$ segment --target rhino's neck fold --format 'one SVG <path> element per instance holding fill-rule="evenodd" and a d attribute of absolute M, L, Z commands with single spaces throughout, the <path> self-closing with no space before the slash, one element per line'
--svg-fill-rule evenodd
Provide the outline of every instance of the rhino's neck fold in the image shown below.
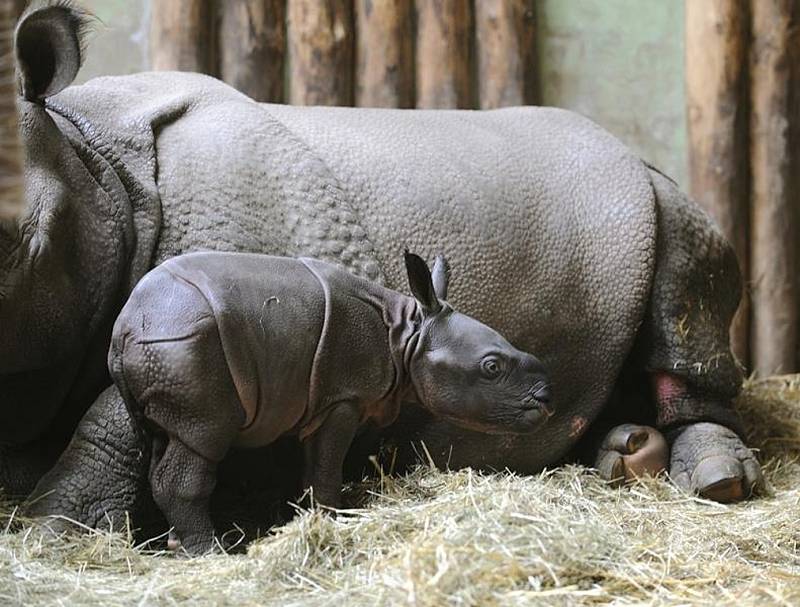
<path fill-rule="evenodd" d="M 420 340 L 420 317 L 417 303 L 414 299 L 397 293 L 386 305 L 384 317 L 387 323 L 388 329 L 389 346 L 395 369 L 395 383 L 392 390 L 392 394 L 399 402 L 420 402 L 411 374 L 411 363 L 416 358 Z"/>

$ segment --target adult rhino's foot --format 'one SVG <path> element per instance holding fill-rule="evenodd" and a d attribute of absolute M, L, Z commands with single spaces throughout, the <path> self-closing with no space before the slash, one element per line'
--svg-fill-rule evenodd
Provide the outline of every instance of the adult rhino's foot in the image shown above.
<path fill-rule="evenodd" d="M 663 434 L 651 427 L 633 424 L 623 424 L 613 428 L 605 437 L 599 448 L 595 466 L 603 478 L 616 485 L 644 476 L 654 476 L 665 470 L 669 463 L 669 448 Z"/>
<path fill-rule="evenodd" d="M 100 395 L 81 421 L 72 440 L 53 468 L 39 481 L 31 495 L 26 513 L 35 517 L 49 517 L 47 524 L 59 531 L 69 527 L 65 521 L 72 521 L 88 527 L 123 529 L 128 523 L 128 513 L 143 513 L 143 520 L 147 521 L 147 514 L 155 511 L 146 481 L 149 451 L 143 443 L 116 388 L 110 387 Z"/>
<path fill-rule="evenodd" d="M 678 430 L 673 438 L 670 468 L 670 476 L 678 486 L 695 492 L 705 498 L 724 503 L 736 502 L 747 498 L 763 489 L 764 481 L 760 466 L 751 450 L 747 448 L 737 434 L 724 426 L 712 423 L 695 423 Z"/>

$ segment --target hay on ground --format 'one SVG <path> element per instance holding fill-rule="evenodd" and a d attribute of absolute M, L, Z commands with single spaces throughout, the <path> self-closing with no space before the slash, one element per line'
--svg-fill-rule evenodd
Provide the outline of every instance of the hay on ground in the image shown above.
<path fill-rule="evenodd" d="M 49 605 L 134 605 L 190 603 L 194 605 L 471 605 L 682 604 L 800 604 L 800 463 L 800 375 L 749 383 L 738 404 L 763 459 L 772 495 L 735 506 L 718 505 L 683 493 L 663 479 L 646 479 L 624 489 L 612 489 L 584 467 L 570 466 L 531 477 L 466 471 L 443 473 L 422 467 L 405 477 L 377 479 L 349 489 L 363 495 L 362 507 L 332 517 L 309 511 L 250 546 L 246 554 L 216 555 L 187 559 L 146 552 L 132 544 L 125 533 L 92 533 L 59 539 L 41 533 L 16 517 L 12 504 L 0 504 L 0 604 Z"/>

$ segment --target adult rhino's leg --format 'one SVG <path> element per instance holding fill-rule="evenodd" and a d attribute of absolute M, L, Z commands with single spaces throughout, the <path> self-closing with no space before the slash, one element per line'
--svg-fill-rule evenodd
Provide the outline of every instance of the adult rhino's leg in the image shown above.
<path fill-rule="evenodd" d="M 129 514 L 138 515 L 137 525 L 157 516 L 147 481 L 149 461 L 149 447 L 136 429 L 118 390 L 113 385 L 103 392 L 84 416 L 67 448 L 50 471 L 39 481 L 30 497 L 27 513 L 33 517 L 59 516 L 93 528 L 125 528 Z"/>
<path fill-rule="evenodd" d="M 741 388 L 742 372 L 729 347 L 729 327 L 741 295 L 741 279 L 734 253 L 707 216 L 681 193 L 673 183 L 655 171 L 651 172 L 658 203 L 659 221 L 656 269 L 649 307 L 635 354 L 648 377 L 655 404 L 655 426 L 666 436 L 671 448 L 670 475 L 677 484 L 719 501 L 735 501 L 746 498 L 763 483 L 759 464 L 741 439 L 741 425 L 731 403 Z"/>

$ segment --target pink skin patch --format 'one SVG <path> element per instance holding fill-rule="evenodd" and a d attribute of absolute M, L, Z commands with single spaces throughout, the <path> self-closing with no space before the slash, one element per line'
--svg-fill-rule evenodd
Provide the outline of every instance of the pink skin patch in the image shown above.
<path fill-rule="evenodd" d="M 657 419 L 659 424 L 668 424 L 676 420 L 677 413 L 677 405 L 679 400 L 687 394 L 686 385 L 684 381 L 678 377 L 669 373 L 663 372 L 652 373 L 652 379 L 655 395 L 657 407 Z"/>
<path fill-rule="evenodd" d="M 570 421 L 570 430 L 569 434 L 570 438 L 576 438 L 582 435 L 586 429 L 588 424 L 587 419 L 581 416 L 577 415 L 572 417 Z"/>

